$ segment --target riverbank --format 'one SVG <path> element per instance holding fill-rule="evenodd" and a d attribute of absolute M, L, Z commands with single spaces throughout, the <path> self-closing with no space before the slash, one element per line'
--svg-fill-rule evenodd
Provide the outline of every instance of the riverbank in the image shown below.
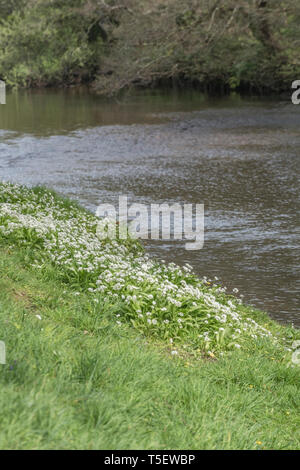
<path fill-rule="evenodd" d="M 8 423 L 1 429 L 0 448 L 143 448 L 150 449 L 191 448 L 253 449 L 264 448 L 298 448 L 299 368 L 291 363 L 291 343 L 300 336 L 298 330 L 283 327 L 272 321 L 264 314 L 241 304 L 240 300 L 223 292 L 221 287 L 195 277 L 188 266 L 183 269 L 154 262 L 144 254 L 139 244 L 133 241 L 99 241 L 95 234 L 97 219 L 76 205 L 47 191 L 5 184 L 0 190 L 1 308 L 0 338 L 7 346 L 7 366 L 1 366 L 1 423 Z"/>
<path fill-rule="evenodd" d="M 46 90 L 17 91 L 7 94 L 7 104 L 1 108 L 0 125 L 2 129 L 1 152 L 1 179 L 31 186 L 43 185 L 76 200 L 94 212 L 100 201 L 115 205 L 117 194 L 127 195 L 132 202 L 142 202 L 149 205 L 154 202 L 205 203 L 205 249 L 188 252 L 180 241 L 160 242 L 148 240 L 146 250 L 151 256 L 181 265 L 187 262 L 192 265 L 198 277 L 221 278 L 228 289 L 238 288 L 247 303 L 269 313 L 275 321 L 300 326 L 299 310 L 300 294 L 297 289 L 298 269 L 300 258 L 297 236 L 299 225 L 295 203 L 300 195 L 298 155 L 300 151 L 299 129 L 300 117 L 297 106 L 278 99 L 244 98 L 236 94 L 221 98 L 210 98 L 197 92 L 181 93 L 136 93 L 120 101 L 106 100 L 88 93 L 84 90 Z"/>

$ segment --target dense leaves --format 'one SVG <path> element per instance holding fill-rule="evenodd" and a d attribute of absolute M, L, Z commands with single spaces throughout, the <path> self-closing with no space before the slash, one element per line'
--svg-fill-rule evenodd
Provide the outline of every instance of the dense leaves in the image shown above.
<path fill-rule="evenodd" d="M 98 91 L 109 95 L 134 85 L 149 86 L 163 83 L 196 84 L 208 90 L 253 89 L 257 91 L 278 91 L 290 89 L 291 82 L 299 77 L 300 65 L 298 52 L 300 43 L 300 4 L 291 0 L 185 0 L 75 0 L 33 0 L 26 2 L 20 0 L 0 1 L 1 18 L 0 27 L 0 75 L 11 85 L 31 86 L 76 83 L 86 81 L 93 82 Z"/>
<path fill-rule="evenodd" d="M 89 42 L 88 37 L 89 25 L 93 19 L 80 14 L 80 8 L 85 3 L 81 1 L 69 0 L 67 1 L 37 1 L 27 2 L 24 8 L 15 8 L 11 14 L 0 24 L 0 74 L 6 81 L 8 85 L 29 86 L 39 86 L 76 83 L 89 80 L 93 77 L 98 64 L 102 49 L 102 37 L 97 38 L 93 43 Z"/>

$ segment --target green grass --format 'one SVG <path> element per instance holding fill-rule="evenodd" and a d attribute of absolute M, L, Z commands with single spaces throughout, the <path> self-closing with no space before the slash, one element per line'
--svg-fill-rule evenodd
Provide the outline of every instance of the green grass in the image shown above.
<path fill-rule="evenodd" d="M 296 449 L 300 449 L 300 395 L 299 366 L 291 363 L 291 343 L 300 338 L 299 331 L 276 324 L 265 314 L 246 306 L 219 288 L 173 266 L 165 267 L 147 260 L 136 242 L 128 240 L 111 244 L 95 237 L 96 218 L 69 201 L 40 188 L 32 190 L 17 186 L 0 184 L 0 340 L 6 342 L 7 364 L 0 366 L 0 449 Z M 163 293 L 160 287 L 173 285 L 172 297 Z M 149 325 L 149 314 L 156 322 Z M 228 320 L 219 319 L 224 313 Z M 122 283 L 115 291 L 116 282 Z M 186 288 L 179 287 L 184 280 Z M 236 349 L 236 340 L 242 345 Z M 176 298 L 180 305 L 173 305 Z"/>
<path fill-rule="evenodd" d="M 29 267 L 23 250 L 2 248 L 0 264 L 0 338 L 5 341 L 7 349 L 7 365 L 0 365 L 0 448 L 5 449 L 284 449 L 300 449 L 299 423 L 299 368 L 289 368 L 274 346 L 252 354 L 237 350 L 217 361 L 210 360 L 200 361 L 169 356 L 163 344 L 145 339 L 129 327 L 118 328 L 111 320 L 111 311 L 104 304 L 96 307 L 86 295 L 74 296 L 74 291 L 57 280 L 54 271 L 49 270 L 47 276 Z"/>

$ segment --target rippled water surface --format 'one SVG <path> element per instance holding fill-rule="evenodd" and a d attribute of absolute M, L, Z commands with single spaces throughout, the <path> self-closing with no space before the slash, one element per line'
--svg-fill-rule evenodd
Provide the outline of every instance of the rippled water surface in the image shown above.
<path fill-rule="evenodd" d="M 82 90 L 9 94 L 6 105 L 0 105 L 0 179 L 29 184 L 44 184 L 79 200 L 87 207 L 94 209 L 100 202 L 117 203 L 119 195 L 128 195 L 130 202 L 156 203 L 167 202 L 205 203 L 205 247 L 199 251 L 186 251 L 182 242 L 146 242 L 147 249 L 155 256 L 181 264 L 189 261 L 199 275 L 218 276 L 229 289 L 237 287 L 249 303 L 266 310 L 276 319 L 300 326 L 299 244 L 300 108 L 284 100 L 231 97 L 210 99 L 197 92 L 183 93 L 145 93 L 128 96 L 117 102 L 104 101 Z"/>

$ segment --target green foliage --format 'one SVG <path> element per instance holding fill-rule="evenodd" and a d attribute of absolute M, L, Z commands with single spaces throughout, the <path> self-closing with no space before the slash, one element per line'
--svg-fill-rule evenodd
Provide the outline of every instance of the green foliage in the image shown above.
<path fill-rule="evenodd" d="M 0 201 L 2 212 L 0 219 L 0 232 L 4 233 L 7 220 L 4 210 L 11 212 L 17 202 L 22 208 L 21 220 L 31 221 L 36 229 L 23 225 L 0 239 L 0 340 L 5 342 L 7 363 L 0 366 L 0 449 L 285 449 L 299 449 L 299 367 L 290 362 L 291 354 L 270 341 L 258 341 L 248 349 L 233 349 L 217 359 L 213 354 L 209 356 L 195 355 L 193 349 L 181 347 L 179 355 L 171 355 L 173 348 L 179 346 L 177 339 L 171 344 L 152 330 L 147 332 L 142 328 L 133 329 L 128 321 L 119 326 L 116 320 L 124 310 L 124 303 L 119 294 L 113 297 L 97 295 L 97 303 L 85 284 L 73 284 L 76 276 L 62 279 L 60 274 L 68 272 L 58 263 L 45 262 L 39 266 L 33 262 L 39 252 L 44 256 L 43 237 L 32 217 L 36 212 L 36 203 L 47 206 L 51 216 L 51 203 L 59 208 L 56 216 L 63 221 L 69 215 L 68 223 L 74 221 L 81 222 L 78 238 L 82 237 L 87 213 L 76 204 L 42 188 L 28 189 L 11 185 L 0 185 Z M 283 337 L 292 341 L 300 336 L 297 330 L 275 324 L 262 313 L 241 305 L 244 314 L 271 329 L 280 342 Z M 226 331 L 219 330 L 215 341 L 222 350 L 226 341 Z M 133 265 L 137 258 L 129 256 L 130 252 L 136 253 L 136 242 L 132 243 L 126 256 Z M 189 315 L 202 320 L 198 305 L 190 308 Z M 136 318 L 133 304 L 125 309 L 131 319 Z M 188 328 L 185 335 L 193 338 L 193 331 Z M 203 287 L 204 291 L 214 292 L 213 288 Z M 17 217 L 12 217 L 10 223 L 17 223 Z M 148 282 L 143 289 L 152 289 Z M 224 293 L 220 296 L 225 300 L 229 298 Z M 114 255 L 111 265 L 117 263 Z"/>
<path fill-rule="evenodd" d="M 290 89 L 291 82 L 300 75 L 299 49 L 300 39 L 300 5 L 292 0 L 243 1 L 227 0 L 185 0 L 111 0 L 103 3 L 98 0 L 31 0 L 27 2 L 20 0 L 0 1 L 0 76 L 13 86 L 26 86 L 69 85 L 86 81 L 93 82 L 97 90 L 104 94 L 113 94 L 134 85 L 146 86 L 163 83 L 196 84 L 208 90 L 251 89 L 258 91 L 277 91 Z"/>
<path fill-rule="evenodd" d="M 26 4 L 26 0 L 0 0 L 0 18 L 1 20 L 8 17 L 11 13 L 20 9 L 24 8 L 25 4 Z"/>
<path fill-rule="evenodd" d="M 93 76 L 100 60 L 102 49 L 102 41 L 100 37 L 91 45 L 88 41 L 88 30 L 91 18 L 79 14 L 83 1 L 70 0 L 66 2 L 57 1 L 53 2 L 36 1 L 26 7 L 14 11 L 0 24 L 0 75 L 10 86 L 39 86 L 59 84 L 63 83 L 67 84 L 90 80 Z"/>
<path fill-rule="evenodd" d="M 0 365 L 0 449 L 247 449 L 299 449 L 299 369 L 288 367 L 272 346 L 250 354 L 237 350 L 228 357 L 215 361 L 196 362 L 191 358 L 171 358 L 158 343 L 154 346 L 129 328 L 118 329 L 111 320 L 116 310 L 106 305 L 92 303 L 86 295 L 75 297 L 72 289 L 58 281 L 55 270 L 49 270 L 47 275 L 29 267 L 26 250 L 5 248 L 0 250 L 0 339 L 6 343 L 7 365 Z"/>
<path fill-rule="evenodd" d="M 135 85 L 147 86 L 164 82 L 175 83 L 185 86 L 192 83 L 208 90 L 251 89 L 257 91 L 272 91 L 289 90 L 292 82 L 300 73 L 299 53 L 300 33 L 299 25 L 300 9 L 299 2 L 271 0 L 262 2 L 254 0 L 250 2 L 231 0 L 222 1 L 166 0 L 147 0 L 138 4 L 133 0 L 130 3 L 135 15 L 123 13 L 120 20 L 121 25 L 115 33 L 115 41 L 106 60 L 106 69 L 111 71 L 109 78 L 100 75 L 97 81 L 99 90 L 113 94 L 123 88 Z"/>
<path fill-rule="evenodd" d="M 181 268 L 173 264 L 167 265 L 150 259 L 144 254 L 138 241 L 128 237 L 124 240 L 120 235 L 120 228 L 115 221 L 105 219 L 100 221 L 94 215 L 42 188 L 31 189 L 11 184 L 0 184 L 0 243 L 25 249 L 29 264 L 44 273 L 53 265 L 60 281 L 76 290 L 76 296 L 86 292 L 95 303 L 117 306 L 118 314 L 115 320 L 117 325 L 130 324 L 140 333 L 172 345 L 174 356 L 187 351 L 195 357 L 219 357 L 235 349 L 254 351 L 264 348 L 266 343 L 276 344 L 282 356 L 289 356 L 291 343 L 296 332 L 292 329 L 290 334 L 266 316 L 260 315 L 243 305 L 241 299 L 227 295 L 222 287 L 205 279 L 199 279 L 193 273 L 189 264 Z"/>

